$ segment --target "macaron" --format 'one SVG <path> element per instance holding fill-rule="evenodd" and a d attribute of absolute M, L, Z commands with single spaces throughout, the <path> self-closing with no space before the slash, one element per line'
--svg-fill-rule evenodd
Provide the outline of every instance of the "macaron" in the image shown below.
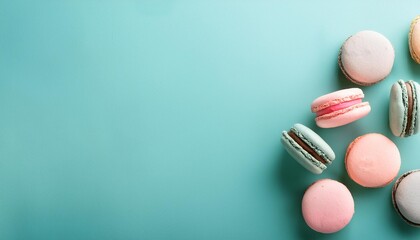
<path fill-rule="evenodd" d="M 420 87 L 418 83 L 412 80 L 404 82 L 403 80 L 399 80 L 392 85 L 390 94 L 389 113 L 389 125 L 392 132 L 395 136 L 402 137 L 406 137 L 411 136 L 415 134 L 419 131 L 419 123 L 418 123 L 420 116 L 419 109 L 419 95 Z"/>
<path fill-rule="evenodd" d="M 389 139 L 382 134 L 374 133 L 370 133 L 358 137 L 348 146 L 345 158 L 345 167 L 350 178 L 357 183 L 362 186 L 370 188 L 376 188 L 385 186 L 393 181 L 393 179 L 397 176 L 401 163 L 400 153 L 396 145 Z"/>
<path fill-rule="evenodd" d="M 287 152 L 300 164 L 308 170 L 313 173 L 317 174 L 321 174 L 327 167 L 335 158 L 335 153 L 327 143 L 317 134 L 309 128 L 301 124 L 295 124 L 288 132 L 283 130 L 281 141 Z"/>
<path fill-rule="evenodd" d="M 415 62 L 420 64 L 420 15 L 415 17 L 411 24 L 409 34 L 409 47 L 410 53 L 412 58 Z"/>
<path fill-rule="evenodd" d="M 363 102 L 364 95 L 362 90 L 358 88 L 349 88 L 330 93 L 317 98 L 312 102 L 311 107 L 312 112 L 316 113 L 316 117 L 315 120 L 317 125 L 322 128 L 331 128 L 340 126 L 345 125 L 352 122 L 364 117 L 372 110 L 368 102 Z"/>
<path fill-rule="evenodd" d="M 392 200 L 394 207 L 401 218 L 411 225 L 416 227 L 420 227 L 420 169 L 416 169 L 408 172 L 404 174 L 399 178 L 397 180 L 392 190 Z"/>
<path fill-rule="evenodd" d="M 349 224 L 354 214 L 354 200 L 348 188 L 343 184 L 337 181 L 329 179 L 323 179 L 315 182 L 305 191 L 302 201 L 302 211 L 303 217 L 308 226 L 314 230 L 321 233 L 333 233 L 339 231 Z"/>
<path fill-rule="evenodd" d="M 375 84 L 386 78 L 391 72 L 394 62 L 395 54 L 394 49 L 390 41 L 386 37 L 379 33 L 374 31 L 360 31 L 347 39 L 342 46 L 339 53 L 338 64 L 346 78 L 359 85 L 366 86 Z"/>

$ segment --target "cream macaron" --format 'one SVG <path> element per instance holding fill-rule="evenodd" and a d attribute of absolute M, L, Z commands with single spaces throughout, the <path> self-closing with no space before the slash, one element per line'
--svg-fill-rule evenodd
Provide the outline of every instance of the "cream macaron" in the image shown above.
<path fill-rule="evenodd" d="M 340 50 L 338 61 L 339 66 L 347 79 L 359 85 L 368 86 L 378 83 L 387 77 L 391 72 L 394 62 L 395 54 L 394 49 L 390 41 L 383 35 L 374 31 L 360 31 L 347 39 L 343 44 Z"/>
<path fill-rule="evenodd" d="M 411 56 L 415 62 L 420 64 L 420 15 L 415 17 L 411 24 L 409 34 L 409 48 Z"/>

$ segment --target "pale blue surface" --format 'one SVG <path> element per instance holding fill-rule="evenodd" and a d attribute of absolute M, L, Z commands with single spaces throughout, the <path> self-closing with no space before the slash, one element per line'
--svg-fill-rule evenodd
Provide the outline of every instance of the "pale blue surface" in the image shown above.
<path fill-rule="evenodd" d="M 413 63 L 408 54 L 407 34 L 411 18 L 420 13 L 418 1 L 325 1 L 321 4 L 313 1 L 207 1 L 143 0 L 139 1 L 109 0 L 38 1 L 0 0 L 0 239 L 138 239 L 147 240 L 174 239 L 185 240 L 242 239 L 420 239 L 420 230 L 408 226 L 397 216 L 391 204 L 391 185 L 380 189 L 363 189 L 348 179 L 343 163 L 346 147 L 353 138 L 368 132 L 384 133 L 397 143 L 402 155 L 401 174 L 409 169 L 420 168 L 419 135 L 406 139 L 392 137 L 388 125 L 388 98 L 391 84 L 399 78 L 420 80 L 420 66 Z M 388 37 L 395 47 L 396 57 L 393 72 L 384 82 L 364 89 L 373 111 L 365 118 L 352 124 L 335 129 L 320 129 L 315 127 L 309 106 L 313 99 L 330 91 L 356 86 L 344 80 L 337 66 L 337 54 L 342 42 L 351 34 L 364 29 L 376 30 Z M 300 211 L 300 201 L 304 191 L 309 184 L 322 177 L 342 180 L 354 194 L 356 212 L 349 226 L 338 234 L 324 235 L 315 233 L 304 224 Z M 296 121 L 312 127 L 334 148 L 337 157 L 335 163 L 320 176 L 310 174 L 290 158 L 280 144 L 281 131 L 290 128 Z"/>

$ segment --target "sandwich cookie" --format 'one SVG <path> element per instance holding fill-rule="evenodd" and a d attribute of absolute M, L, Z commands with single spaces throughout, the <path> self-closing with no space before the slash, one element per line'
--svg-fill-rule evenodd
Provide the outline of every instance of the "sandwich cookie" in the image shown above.
<path fill-rule="evenodd" d="M 343 44 L 339 52 L 338 63 L 340 68 L 347 79 L 359 85 L 366 86 L 375 84 L 386 78 L 391 72 L 394 62 L 395 54 L 394 49 L 390 41 L 386 37 L 379 33 L 374 31 L 361 31 L 348 38 Z"/>
<path fill-rule="evenodd" d="M 392 85 L 390 94 L 389 113 L 389 125 L 392 132 L 395 136 L 402 137 L 407 137 L 416 134 L 419 130 L 419 101 L 419 96 L 420 87 L 418 83 L 411 80 L 404 82 L 403 80 L 399 80 Z"/>
<path fill-rule="evenodd" d="M 345 125 L 352 122 L 364 117 L 372 110 L 368 102 L 362 102 L 364 95 L 362 90 L 358 88 L 350 88 L 333 92 L 323 96 L 319 97 L 312 102 L 311 107 L 312 112 L 316 113 L 316 117 L 315 120 L 317 125 L 322 128 L 331 128 L 340 126 Z"/>
<path fill-rule="evenodd" d="M 351 179 L 360 185 L 365 187 L 374 188 L 382 187 L 392 182 L 393 179 L 397 176 L 401 163 L 400 153 L 396 145 L 389 139 L 383 135 L 376 133 L 369 133 L 361 136 L 357 138 L 348 146 L 345 158 L 345 166 L 348 174 Z"/>
<path fill-rule="evenodd" d="M 416 169 L 408 172 L 402 175 L 396 182 L 392 190 L 392 200 L 394 207 L 401 218 L 411 225 L 416 227 L 420 227 L 420 170 Z"/>
<path fill-rule="evenodd" d="M 301 124 L 295 124 L 288 132 L 283 130 L 281 141 L 287 152 L 300 164 L 308 170 L 313 173 L 317 174 L 321 174 L 327 167 L 335 158 L 335 154 L 329 145 L 317 134 L 307 127 Z"/>
<path fill-rule="evenodd" d="M 348 225 L 352 218 L 354 213 L 354 200 L 348 188 L 343 184 L 337 181 L 329 179 L 323 179 L 315 182 L 305 191 L 302 201 L 302 211 L 303 217 L 308 226 L 314 230 L 321 233 L 333 233 L 342 229 L 347 225 Z"/>
<path fill-rule="evenodd" d="M 420 64 L 420 15 L 413 20 L 410 27 L 409 36 L 409 47 L 410 53 L 412 58 L 415 62 Z"/>

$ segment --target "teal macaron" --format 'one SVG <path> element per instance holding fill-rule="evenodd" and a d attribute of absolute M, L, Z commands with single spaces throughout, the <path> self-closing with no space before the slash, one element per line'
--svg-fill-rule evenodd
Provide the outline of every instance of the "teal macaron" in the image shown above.
<path fill-rule="evenodd" d="M 399 80 L 392 85 L 390 94 L 389 113 L 389 125 L 392 132 L 395 136 L 400 137 L 407 137 L 411 136 L 415 134 L 419 131 L 419 101 L 419 96 L 420 87 L 418 83 L 414 81 L 410 80 L 405 82 L 403 80 Z"/>
<path fill-rule="evenodd" d="M 287 152 L 300 164 L 308 170 L 313 173 L 317 174 L 321 174 L 327 167 L 335 158 L 335 154 L 331 147 L 317 134 L 309 128 L 301 124 L 296 124 L 288 131 L 283 131 L 281 141 Z"/>

